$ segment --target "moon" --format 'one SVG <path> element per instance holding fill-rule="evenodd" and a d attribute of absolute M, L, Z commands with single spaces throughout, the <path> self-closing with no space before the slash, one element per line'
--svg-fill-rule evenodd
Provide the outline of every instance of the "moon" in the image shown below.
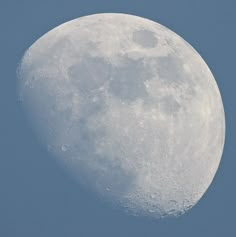
<path fill-rule="evenodd" d="M 107 13 L 87 16 L 70 21 L 55 28 L 38 39 L 25 53 L 17 69 L 19 80 L 19 96 L 38 137 L 47 149 L 78 182 L 96 195 L 133 215 L 161 218 L 181 215 L 193 207 L 201 198 L 213 180 L 221 159 L 225 136 L 225 120 L 223 104 L 217 84 L 208 66 L 197 52 L 177 34 L 158 23 L 136 16 L 124 14 Z"/>

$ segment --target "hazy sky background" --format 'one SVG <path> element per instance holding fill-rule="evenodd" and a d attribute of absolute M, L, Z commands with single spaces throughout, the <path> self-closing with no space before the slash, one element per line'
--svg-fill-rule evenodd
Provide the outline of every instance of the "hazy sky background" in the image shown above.
<path fill-rule="evenodd" d="M 222 236 L 226 234 L 233 237 L 236 233 L 236 191 L 235 187 L 236 175 L 236 159 L 235 154 L 236 142 L 236 95 L 235 91 L 236 81 L 235 74 L 236 32 L 235 28 L 236 18 L 236 0 L 149 0 L 144 1 L 134 0 L 19 0 L 0 0 L 0 113 L 0 237 L 59 237 L 110 236 L 114 237 L 133 236 L 137 237 L 150 236 Z M 16 68 L 25 50 L 41 36 L 53 28 L 69 20 L 85 15 L 106 12 L 113 12 L 133 14 L 159 22 L 176 32 L 191 44 L 201 55 L 206 61 L 215 76 L 223 98 L 226 116 L 226 142 L 223 157 L 218 171 L 212 184 L 204 196 L 197 205 L 186 214 L 176 219 L 155 220 L 127 216 L 122 212 L 115 210 L 83 189 L 64 171 L 38 142 L 26 119 L 17 99 L 16 86 Z"/>

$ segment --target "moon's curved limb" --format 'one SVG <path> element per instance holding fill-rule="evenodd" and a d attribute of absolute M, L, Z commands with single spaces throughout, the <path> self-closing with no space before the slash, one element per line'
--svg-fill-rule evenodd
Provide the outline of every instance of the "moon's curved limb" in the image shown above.
<path fill-rule="evenodd" d="M 77 19 L 64 24 L 47 33 L 32 45 L 26 52 L 18 69 L 21 98 L 41 139 L 63 164 L 84 184 L 106 199 L 125 207 L 132 213 L 159 217 L 182 214 L 193 206 L 204 194 L 216 173 L 222 154 L 225 132 L 225 121 L 222 100 L 214 78 L 206 64 L 196 51 L 178 35 L 159 24 L 139 17 L 122 14 L 98 14 Z"/>

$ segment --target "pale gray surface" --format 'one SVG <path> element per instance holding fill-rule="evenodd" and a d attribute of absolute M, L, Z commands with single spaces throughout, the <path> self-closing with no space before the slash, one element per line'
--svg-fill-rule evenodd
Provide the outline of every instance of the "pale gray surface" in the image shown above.
<path fill-rule="evenodd" d="M 235 151 L 236 143 L 235 79 L 235 69 L 236 35 L 235 28 L 236 16 L 235 11 L 236 1 L 232 0 L 217 1 L 213 0 L 201 0 L 197 1 L 181 0 L 114 1 L 108 0 L 49 0 L 34 1 L 30 0 L 16 1 L 9 0 L 0 2 L 1 48 L 0 60 L 2 64 L 0 72 L 0 105 L 1 109 L 0 128 L 0 236 L 15 237 L 54 237 L 103 236 L 124 237 L 163 236 L 168 237 L 177 236 L 190 237 L 208 236 L 213 237 L 236 236 L 235 222 L 236 204 L 236 191 L 234 187 L 236 178 L 236 155 Z M 123 211 L 115 210 L 94 195 L 86 191 L 59 165 L 55 161 L 47 151 L 37 140 L 17 99 L 16 86 L 16 68 L 25 51 L 41 36 L 58 25 L 81 16 L 103 12 L 122 12 L 141 16 L 158 22 L 177 32 L 195 48 L 206 61 L 216 80 L 222 96 L 226 117 L 226 138 L 223 155 L 219 168 L 213 181 L 208 190 L 197 204 L 188 212 L 178 218 L 169 218 L 154 220 L 144 217 L 136 217 L 124 215 Z"/>
<path fill-rule="evenodd" d="M 210 184 L 218 167 L 223 148 L 225 127 L 222 101 L 215 81 L 209 69 L 200 56 L 179 36 L 160 25 L 142 18 L 118 14 L 102 14 L 81 18 L 59 26 L 42 37 L 27 51 L 19 69 L 20 82 L 20 100 L 26 105 L 35 127 L 50 152 L 54 153 L 75 175 L 79 181 L 107 199 L 119 204 L 133 213 L 160 217 L 181 214 L 193 206 L 202 196 Z"/>

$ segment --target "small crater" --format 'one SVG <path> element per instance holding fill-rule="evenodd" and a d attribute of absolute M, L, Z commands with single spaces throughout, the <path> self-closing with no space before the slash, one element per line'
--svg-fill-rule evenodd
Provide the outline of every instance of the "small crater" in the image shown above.
<path fill-rule="evenodd" d="M 64 152 L 66 152 L 68 148 L 67 149 L 67 145 L 62 145 L 61 150 Z"/>
<path fill-rule="evenodd" d="M 145 48 L 153 48 L 157 46 L 158 41 L 153 32 L 148 30 L 143 29 L 141 30 L 135 31 L 133 34 L 133 41 L 141 46 Z"/>
<path fill-rule="evenodd" d="M 176 205 L 177 203 L 177 201 L 175 200 L 170 200 L 169 203 L 172 204 Z"/>
<path fill-rule="evenodd" d="M 149 211 L 148 209 L 149 213 L 155 213 L 157 211 L 154 209 L 149 209 Z"/>

